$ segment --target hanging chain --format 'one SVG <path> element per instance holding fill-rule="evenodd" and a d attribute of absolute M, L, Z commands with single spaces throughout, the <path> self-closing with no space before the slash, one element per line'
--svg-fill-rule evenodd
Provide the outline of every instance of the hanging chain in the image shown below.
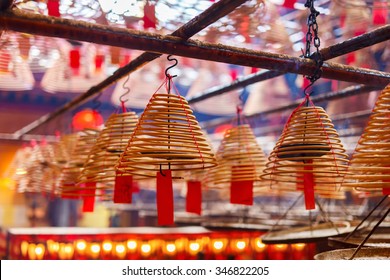
<path fill-rule="evenodd" d="M 307 0 L 304 6 L 310 9 L 310 14 L 307 21 L 308 29 L 306 36 L 306 48 L 304 56 L 305 58 L 309 58 L 314 60 L 316 64 L 316 68 L 312 76 L 307 76 L 311 83 L 312 84 L 320 78 L 322 74 L 322 69 L 323 61 L 322 56 L 319 50 L 320 44 L 320 39 L 318 35 L 318 24 L 316 18 L 320 13 L 315 9 L 314 4 L 314 0 Z M 312 55 L 310 50 L 312 40 L 316 50 Z"/>

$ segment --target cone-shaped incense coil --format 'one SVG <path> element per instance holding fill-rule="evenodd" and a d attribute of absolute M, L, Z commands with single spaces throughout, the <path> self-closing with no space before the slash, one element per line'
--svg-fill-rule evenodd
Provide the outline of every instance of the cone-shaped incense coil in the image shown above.
<path fill-rule="evenodd" d="M 70 134 L 61 136 L 59 141 L 58 142 L 53 144 L 54 160 L 55 164 L 62 166 L 69 162 L 73 153 L 73 151 L 76 145 L 78 137 L 78 134 L 74 133 L 75 134 Z"/>
<path fill-rule="evenodd" d="M 381 93 L 377 100 L 367 125 L 360 139 L 350 162 L 349 171 L 343 183 L 343 187 L 355 187 L 357 190 L 376 191 L 383 189 L 383 194 L 388 194 L 390 191 L 390 129 L 389 121 L 390 117 L 390 84 Z"/>
<path fill-rule="evenodd" d="M 341 183 L 346 172 L 348 163 L 348 157 L 336 131 L 331 121 L 323 108 L 312 106 L 308 107 L 300 106 L 292 114 L 273 150 L 271 153 L 262 178 L 276 182 L 279 182 L 277 188 L 288 190 L 299 190 L 306 184 L 307 180 L 312 182 L 316 191 L 321 192 L 328 193 L 332 190 L 337 190 Z"/>
<path fill-rule="evenodd" d="M 86 129 L 81 132 L 75 147 L 71 156 L 70 160 L 63 169 L 60 178 L 59 183 L 59 187 L 63 195 L 65 194 L 71 196 L 80 196 L 80 187 L 75 185 L 78 183 L 78 178 L 80 175 L 83 168 L 84 164 L 88 158 L 89 151 L 94 144 L 96 140 L 100 130 L 90 129 Z"/>
<path fill-rule="evenodd" d="M 232 128 L 226 131 L 223 139 L 216 155 L 218 163 L 218 166 L 210 170 L 206 184 L 210 183 L 216 187 L 228 187 L 232 181 L 249 181 L 258 182 L 262 181 L 260 177 L 266 164 L 266 158 L 261 148 L 256 141 L 256 139 L 249 125 L 244 124 Z"/>
<path fill-rule="evenodd" d="M 185 98 L 175 94 L 165 94 L 157 93 L 153 95 L 144 111 L 124 153 L 122 153 L 117 165 L 117 170 L 123 173 L 152 177 L 156 177 L 156 171 L 167 169 L 174 171 L 180 171 L 209 168 L 216 165 L 216 160 L 204 135 Z"/>
<path fill-rule="evenodd" d="M 80 182 L 85 182 L 89 181 L 94 182 L 104 182 L 113 185 L 115 181 L 115 166 L 122 152 L 124 152 L 130 138 L 138 122 L 138 116 L 133 112 L 127 112 L 119 114 L 112 114 L 108 119 L 105 125 L 105 127 L 99 135 L 94 146 L 92 148 L 89 154 L 88 159 L 85 164 L 80 177 Z"/>

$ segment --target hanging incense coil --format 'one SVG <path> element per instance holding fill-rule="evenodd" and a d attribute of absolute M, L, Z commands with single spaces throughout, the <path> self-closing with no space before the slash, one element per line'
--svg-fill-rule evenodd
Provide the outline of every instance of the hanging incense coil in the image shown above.
<path fill-rule="evenodd" d="M 262 181 L 260 177 L 266 164 L 266 158 L 261 148 L 257 142 L 252 130 L 249 125 L 243 124 L 232 128 L 226 131 L 217 153 L 216 156 L 218 162 L 218 166 L 210 170 L 209 171 L 206 184 L 211 184 L 215 187 L 229 187 L 231 182 L 252 181 L 257 185 Z"/>
<path fill-rule="evenodd" d="M 59 179 L 59 192 L 63 195 L 71 197 L 79 197 L 81 194 L 82 187 L 77 185 L 79 177 L 83 168 L 84 164 L 88 158 L 89 153 L 90 149 L 94 144 L 96 140 L 100 130 L 92 129 L 84 129 L 80 134 L 76 145 L 71 156 L 70 160 L 63 169 L 61 175 Z"/>
<path fill-rule="evenodd" d="M 380 94 L 375 104 L 374 108 L 367 125 L 359 141 L 350 161 L 349 172 L 343 183 L 343 187 L 352 187 L 362 191 L 378 192 L 382 190 L 385 194 L 390 192 L 390 129 L 389 125 L 390 107 L 390 85 L 388 85 Z"/>
<path fill-rule="evenodd" d="M 84 183 L 88 181 L 105 183 L 112 186 L 114 184 L 116 175 L 115 166 L 122 152 L 124 152 L 130 138 L 138 122 L 138 116 L 133 112 L 125 112 L 118 114 L 112 114 L 108 119 L 104 128 L 99 135 L 94 145 L 90 151 L 88 158 L 84 165 L 83 169 L 79 178 L 79 183 Z"/>
<path fill-rule="evenodd" d="M 124 174 L 129 174 L 150 177 L 155 177 L 157 172 L 163 169 L 169 169 L 174 172 L 195 169 L 199 170 L 212 167 L 216 165 L 216 160 L 204 135 L 185 98 L 174 94 L 169 94 L 155 93 L 150 100 L 142 115 L 136 128 L 118 162 L 116 169 Z"/>
<path fill-rule="evenodd" d="M 295 110 L 292 114 L 273 150 L 271 153 L 262 178 L 279 183 L 278 188 L 291 191 L 299 189 L 304 185 L 305 174 L 311 174 L 315 191 L 323 191 L 328 194 L 330 190 L 337 190 L 342 181 L 343 177 L 346 173 L 348 162 L 348 157 L 336 130 L 333 124 L 323 108 L 314 106 L 306 107 L 302 106 Z"/>

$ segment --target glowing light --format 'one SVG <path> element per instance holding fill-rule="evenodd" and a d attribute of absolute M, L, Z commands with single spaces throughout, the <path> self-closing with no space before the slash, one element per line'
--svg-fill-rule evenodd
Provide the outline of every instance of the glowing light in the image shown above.
<path fill-rule="evenodd" d="M 107 252 L 111 251 L 113 246 L 112 247 L 112 243 L 108 241 L 104 241 L 106 242 L 103 242 L 102 246 L 104 251 Z"/>
<path fill-rule="evenodd" d="M 261 239 L 257 239 L 256 244 L 256 245 L 259 249 L 263 249 L 267 246 L 263 243 L 262 243 Z"/>
<path fill-rule="evenodd" d="M 175 244 L 171 243 L 169 244 L 167 244 L 166 248 L 168 252 L 172 253 L 176 251 L 176 247 Z"/>
<path fill-rule="evenodd" d="M 76 242 L 76 247 L 78 251 L 83 251 L 85 250 L 87 245 L 85 241 L 84 240 L 80 240 Z"/>
<path fill-rule="evenodd" d="M 220 250 L 222 249 L 224 245 L 222 241 L 214 241 L 213 246 L 216 250 Z"/>
<path fill-rule="evenodd" d="M 125 252 L 125 246 L 121 244 L 118 244 L 118 246 L 117 244 L 115 248 L 116 252 L 116 253 L 121 254 Z"/>
<path fill-rule="evenodd" d="M 133 240 L 129 240 L 128 242 L 127 240 L 127 245 L 128 249 L 133 250 L 137 248 L 137 242 Z"/>
<path fill-rule="evenodd" d="M 96 254 L 100 252 L 100 246 L 97 244 L 92 244 L 90 250 L 91 248 L 91 252 Z"/>
<path fill-rule="evenodd" d="M 294 249 L 299 250 L 303 250 L 305 248 L 306 244 L 302 243 L 296 243 L 298 244 L 293 244 Z"/>
<path fill-rule="evenodd" d="M 193 243 L 190 243 L 189 247 L 191 251 L 195 252 L 199 251 L 200 247 L 200 244 L 196 242 L 191 242 Z"/>
<path fill-rule="evenodd" d="M 23 168 L 17 168 L 15 172 L 16 175 L 23 175 L 27 174 L 27 171 Z"/>
<path fill-rule="evenodd" d="M 244 241 L 238 241 L 236 244 L 237 249 L 241 250 L 245 249 L 246 245 L 246 242 Z"/>
<path fill-rule="evenodd" d="M 37 257 L 37 259 L 42 259 L 44 254 L 44 246 L 41 244 L 40 244 L 36 246 L 35 250 L 35 254 Z"/>
<path fill-rule="evenodd" d="M 151 252 L 151 246 L 148 244 L 143 244 L 141 247 L 141 251 L 144 253 L 148 253 Z"/>
<path fill-rule="evenodd" d="M 71 245 L 70 244 L 66 244 L 64 248 L 64 252 L 68 254 L 72 253 L 73 249 Z"/>
<path fill-rule="evenodd" d="M 282 251 L 287 249 L 287 244 L 276 244 L 275 247 L 276 249 Z"/>

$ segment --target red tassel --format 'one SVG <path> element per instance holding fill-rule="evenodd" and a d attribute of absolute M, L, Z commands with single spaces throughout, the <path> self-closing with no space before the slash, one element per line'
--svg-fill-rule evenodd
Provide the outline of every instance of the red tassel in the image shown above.
<path fill-rule="evenodd" d="M 117 172 L 115 179 L 114 193 L 113 202 L 116 203 L 132 203 L 132 187 L 133 183 L 132 176 L 122 176 L 118 173 Z"/>
<path fill-rule="evenodd" d="M 48 14 L 49 16 L 60 17 L 60 13 L 59 8 L 60 5 L 59 0 L 48 0 L 47 4 Z"/>
<path fill-rule="evenodd" d="M 386 2 L 375 1 L 374 3 L 373 10 L 373 24 L 376 25 L 382 25 L 386 24 L 388 15 L 387 4 Z"/>
<path fill-rule="evenodd" d="M 305 163 L 304 168 L 304 170 L 309 172 L 304 172 L 303 177 L 303 186 L 305 201 L 306 210 L 316 209 L 315 208 L 314 185 L 314 176 L 312 172 L 313 168 L 312 164 L 312 160 L 308 160 L 306 165 Z"/>
<path fill-rule="evenodd" d="M 146 3 L 144 7 L 144 14 L 143 19 L 144 25 L 144 29 L 151 28 L 156 28 L 156 21 L 157 23 L 155 12 L 155 5 L 150 3 L 148 2 L 150 1 L 146 1 Z"/>
<path fill-rule="evenodd" d="M 173 193 L 172 176 L 170 170 L 162 170 L 161 172 L 157 172 L 157 213 L 158 225 L 174 225 L 174 212 Z"/>
<path fill-rule="evenodd" d="M 88 182 L 85 184 L 85 188 L 83 191 L 83 195 L 84 195 L 83 199 L 83 203 L 82 212 L 93 212 L 94 210 L 95 198 L 96 186 L 96 182 Z"/>
<path fill-rule="evenodd" d="M 283 4 L 283 6 L 287 8 L 294 9 L 294 4 L 295 4 L 297 0 L 285 0 Z"/>
<path fill-rule="evenodd" d="M 201 182 L 199 181 L 187 181 L 187 185 L 186 206 L 186 212 L 193 213 L 200 215 L 201 215 L 202 194 L 201 186 Z"/>

